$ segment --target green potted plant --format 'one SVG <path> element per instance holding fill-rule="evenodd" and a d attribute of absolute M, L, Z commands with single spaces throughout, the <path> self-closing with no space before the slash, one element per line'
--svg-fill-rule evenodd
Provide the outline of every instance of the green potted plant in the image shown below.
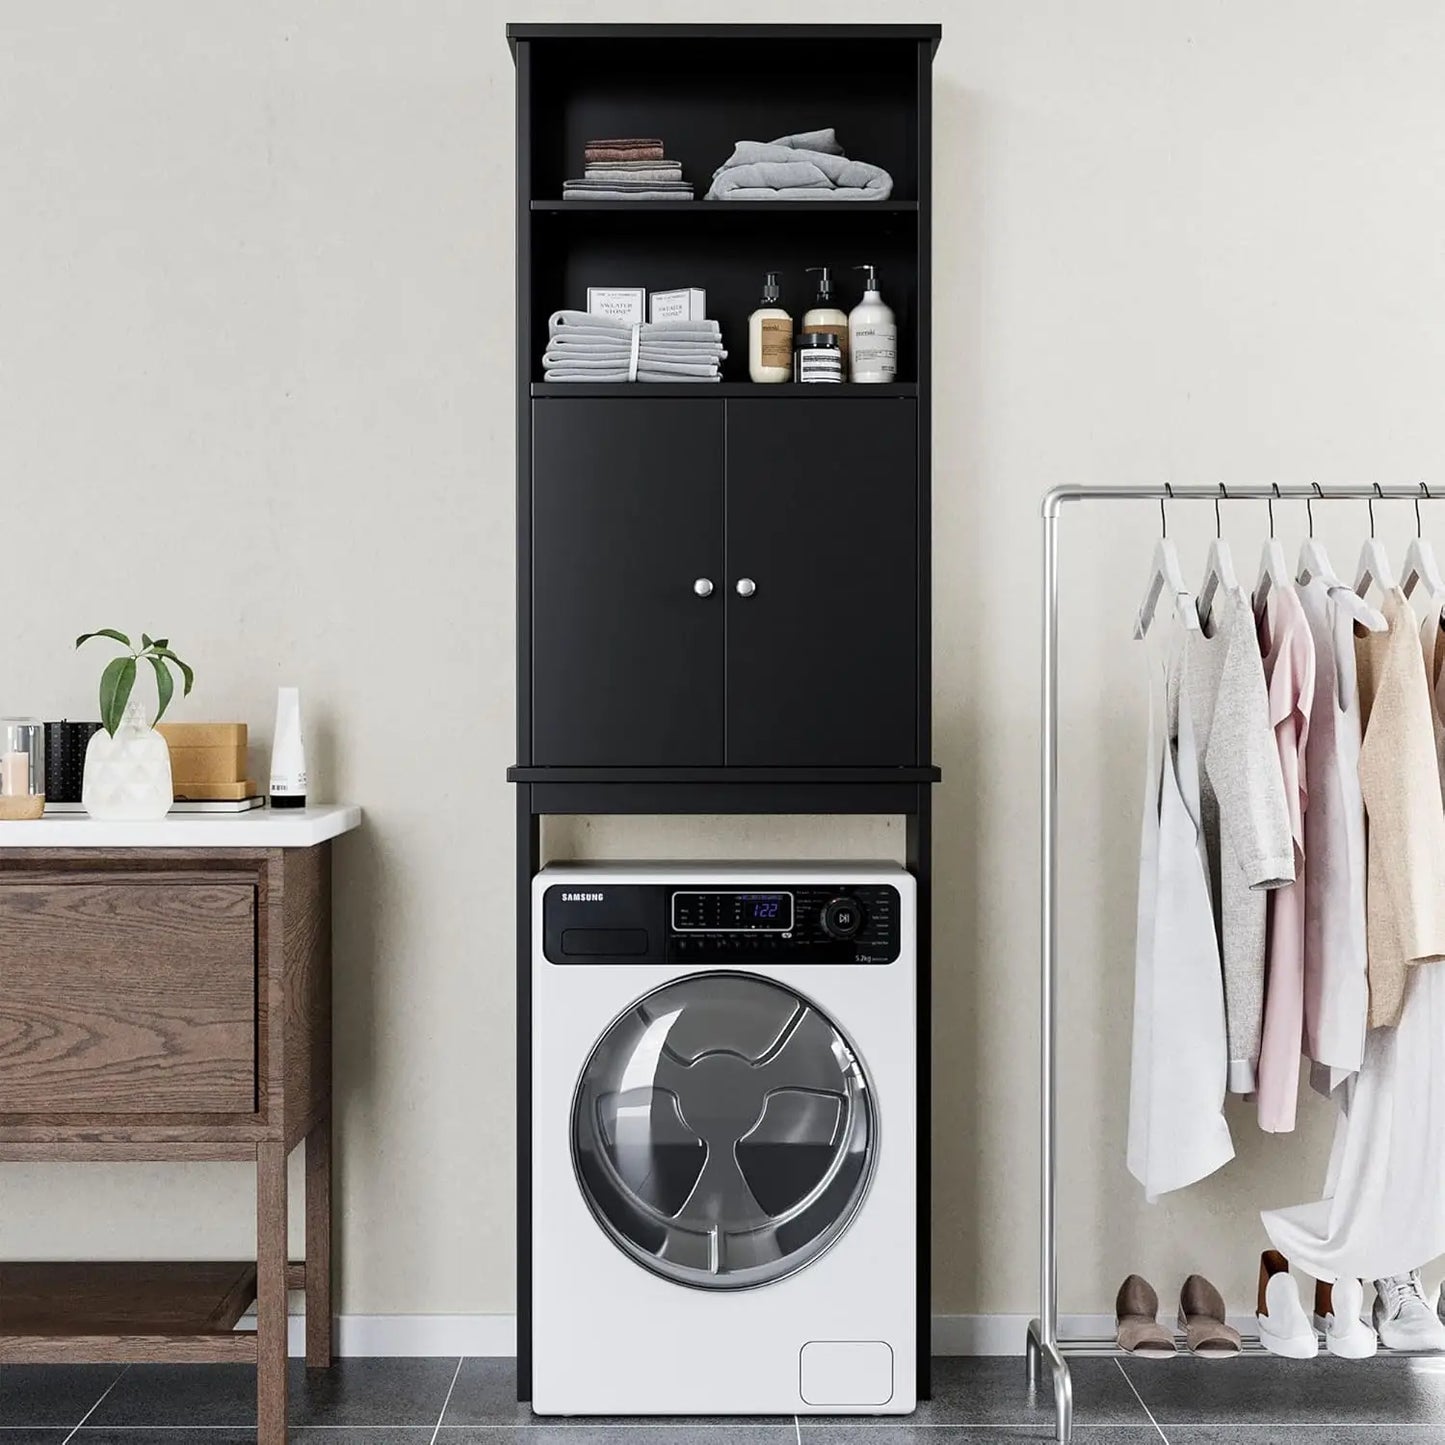
<path fill-rule="evenodd" d="M 91 739 L 86 753 L 82 797 L 87 812 L 94 818 L 118 821 L 152 820 L 164 817 L 173 803 L 173 790 L 169 749 L 154 727 L 164 715 L 176 691 L 172 667 L 180 673 L 184 696 L 191 692 L 194 680 L 192 669 L 170 650 L 168 638 L 154 639 L 143 632 L 139 648 L 124 633 L 106 628 L 82 635 L 76 642 L 77 649 L 92 638 L 105 638 L 121 645 L 126 651 L 106 664 L 98 687 L 102 727 Z M 149 663 L 155 678 L 157 705 L 153 719 L 133 692 L 143 662 Z"/>

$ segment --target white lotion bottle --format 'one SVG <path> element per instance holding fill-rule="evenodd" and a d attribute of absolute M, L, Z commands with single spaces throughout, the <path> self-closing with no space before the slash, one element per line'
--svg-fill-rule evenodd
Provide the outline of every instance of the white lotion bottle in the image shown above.
<path fill-rule="evenodd" d="M 791 315 L 778 304 L 779 298 L 778 272 L 768 272 L 761 304 L 749 317 L 749 374 L 754 383 L 782 383 L 791 381 L 793 374 L 793 330 Z"/>
<path fill-rule="evenodd" d="M 802 319 L 802 333 L 828 333 L 836 337 L 840 351 L 844 380 L 848 373 L 849 322 L 847 314 L 833 303 L 830 268 L 826 266 L 806 268 L 809 273 L 821 273 L 813 307 L 806 312 Z"/>
<path fill-rule="evenodd" d="M 278 696 L 269 788 L 269 801 L 272 808 L 302 808 L 306 806 L 308 781 L 301 716 L 299 689 L 295 687 L 280 687 Z"/>
<path fill-rule="evenodd" d="M 864 265 L 853 268 L 868 272 L 863 300 L 849 313 L 849 348 L 851 360 L 851 381 L 863 384 L 885 384 L 894 382 L 897 375 L 897 330 L 894 312 L 882 301 L 873 265 Z"/>

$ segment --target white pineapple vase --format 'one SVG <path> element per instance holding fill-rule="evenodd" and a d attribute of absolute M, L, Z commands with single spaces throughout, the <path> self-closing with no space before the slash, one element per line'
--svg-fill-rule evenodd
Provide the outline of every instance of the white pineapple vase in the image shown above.
<path fill-rule="evenodd" d="M 164 818 L 173 803 L 173 784 L 169 751 L 166 741 L 147 720 L 140 701 L 131 700 L 113 737 L 102 729 L 94 734 L 87 747 L 81 801 L 92 818 L 111 821 L 140 821 Z"/>

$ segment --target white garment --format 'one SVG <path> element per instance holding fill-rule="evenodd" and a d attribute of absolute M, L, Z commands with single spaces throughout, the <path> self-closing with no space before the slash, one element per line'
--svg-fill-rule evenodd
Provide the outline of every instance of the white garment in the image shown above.
<path fill-rule="evenodd" d="M 1178 686 L 1180 662 L 1177 641 L 1160 656 L 1146 643 L 1150 685 L 1149 745 L 1141 838 L 1129 1125 L 1127 1163 L 1151 1200 L 1206 1177 L 1232 1159 L 1234 1150 L 1223 1112 L 1227 1078 L 1227 1042 L 1223 986 L 1200 822 L 1199 765 L 1188 698 L 1177 710 L 1178 737 L 1170 737 L 1167 701 L 1171 680 Z"/>
<path fill-rule="evenodd" d="M 1445 1040 L 1445 965 L 1431 964 L 1409 969 L 1400 1023 L 1368 1033 L 1361 1072 L 1342 1090 L 1345 1097 L 1329 1167 L 1324 1200 L 1261 1213 L 1262 1222 L 1274 1246 L 1313 1277 L 1329 1282 L 1341 1277 L 1377 1278 L 1406 1272 L 1445 1253 L 1445 1077 L 1439 1040 Z"/>
<path fill-rule="evenodd" d="M 1366 825 L 1359 767 L 1362 728 L 1356 671 L 1352 617 L 1330 597 L 1326 585 L 1317 578 L 1297 590 L 1316 643 L 1315 693 L 1305 757 L 1310 802 L 1305 816 L 1306 892 L 1304 1053 L 1312 1062 L 1311 1083 L 1319 1093 L 1329 1094 L 1358 1070 L 1363 1058 L 1368 1008 L 1366 933 Z"/>
<path fill-rule="evenodd" d="M 1345 1088 L 1323 1200 L 1262 1213 L 1261 1218 L 1274 1246 L 1317 1279 L 1331 1281 L 1340 1277 L 1379 1278 L 1405 1274 L 1445 1252 L 1445 962 L 1419 963 L 1406 969 L 1403 1000 L 1397 1025 L 1372 1029 L 1367 1036 L 1361 1070 Z M 1428 693 L 1432 714 L 1440 718 L 1434 690 Z M 1445 856 L 1435 856 L 1436 866 L 1445 871 Z"/>

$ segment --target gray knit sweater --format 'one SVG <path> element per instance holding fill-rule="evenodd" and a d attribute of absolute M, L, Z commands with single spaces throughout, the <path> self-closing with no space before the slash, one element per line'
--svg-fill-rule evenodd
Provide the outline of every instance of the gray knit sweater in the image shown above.
<path fill-rule="evenodd" d="M 1252 608 L 1242 589 L 1216 598 L 1212 634 L 1189 632 L 1171 686 L 1171 709 L 1176 737 L 1178 709 L 1188 706 L 1199 748 L 1202 826 L 1223 969 L 1231 1093 L 1249 1093 L 1255 1089 L 1264 1004 L 1267 891 L 1295 881 L 1294 848 L 1276 741 L 1270 723 L 1267 689 Z"/>

